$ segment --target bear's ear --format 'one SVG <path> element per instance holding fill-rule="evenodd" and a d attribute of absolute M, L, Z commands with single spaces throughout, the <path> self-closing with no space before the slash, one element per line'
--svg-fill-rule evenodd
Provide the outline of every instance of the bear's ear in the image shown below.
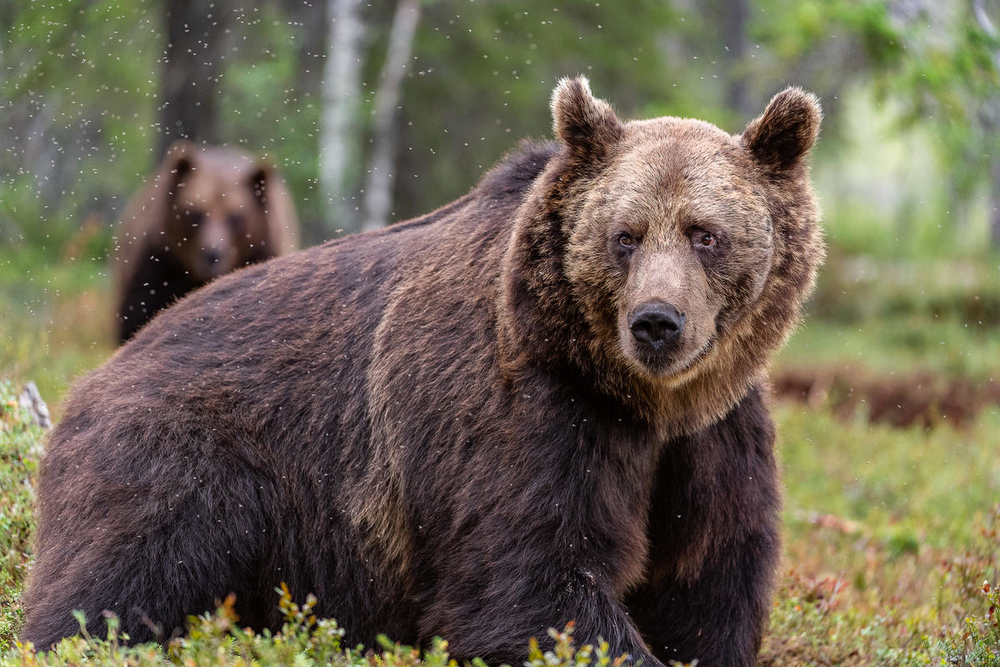
<path fill-rule="evenodd" d="M 169 194 L 174 194 L 174 187 L 186 178 L 192 170 L 194 165 L 194 155 L 197 149 L 194 143 L 184 139 L 173 141 L 167 150 L 161 163 L 160 171 L 157 177 L 167 189 Z"/>
<path fill-rule="evenodd" d="M 557 137 L 579 157 L 601 158 L 609 148 L 619 141 L 622 135 L 623 127 L 609 104 L 592 96 L 587 78 L 579 77 L 574 79 L 562 78 L 553 93 L 551 103 L 554 131 Z"/>
<path fill-rule="evenodd" d="M 822 114 L 818 99 L 814 95 L 795 87 L 790 87 L 774 96 L 762 115 L 748 124 L 741 137 L 741 142 L 757 162 L 775 172 L 782 172 L 796 165 L 815 143 L 818 135 Z"/>
<path fill-rule="evenodd" d="M 251 172 L 247 181 L 247 185 L 260 205 L 266 219 L 268 249 L 272 254 L 279 255 L 294 251 L 298 246 L 298 221 L 292 198 L 281 176 L 271 164 L 265 161 L 259 161 Z"/>

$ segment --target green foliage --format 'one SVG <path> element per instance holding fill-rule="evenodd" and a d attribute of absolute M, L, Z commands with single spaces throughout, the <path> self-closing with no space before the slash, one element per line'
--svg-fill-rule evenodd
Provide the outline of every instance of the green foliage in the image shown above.
<path fill-rule="evenodd" d="M 639 0 L 570 3 L 542 2 L 469 3 L 462 0 L 425 2 L 399 109 L 394 216 L 399 219 L 425 212 L 466 192 L 479 176 L 522 136 L 550 136 L 547 100 L 557 77 L 578 74 L 591 76 L 596 93 L 613 101 L 624 117 L 670 114 L 704 118 L 736 133 L 773 93 L 788 83 L 803 85 L 823 96 L 828 118 L 815 160 L 834 171 L 858 168 L 835 149 L 851 137 L 845 129 L 852 114 L 840 102 L 851 89 L 892 110 L 892 126 L 877 134 L 888 151 L 906 145 L 907 132 L 921 132 L 933 157 L 930 173 L 904 187 L 915 202 L 896 207 L 909 223 L 900 252 L 913 241 L 937 253 L 963 254 L 964 220 L 985 218 L 986 208 L 973 208 L 977 190 L 987 179 L 988 156 L 999 153 L 997 39 L 977 25 L 965 0 L 923 4 L 934 16 L 909 15 L 886 0 L 752 0 L 746 25 L 738 27 L 748 42 L 747 53 L 737 54 L 720 18 L 729 14 L 728 2 L 688 3 Z M 74 0 L 52 3 L 6 3 L 0 10 L 5 76 L 0 83 L 0 105 L 8 130 L 0 142 L 0 241 L 43 248 L 58 256 L 87 223 L 103 228 L 90 251 L 102 255 L 110 235 L 107 231 L 126 201 L 156 165 L 164 3 L 119 0 Z M 322 4 L 266 2 L 250 7 L 220 1 L 217 8 L 230 25 L 218 90 L 222 139 L 269 158 L 283 170 L 302 217 L 307 242 L 321 239 L 327 208 L 317 185 L 325 41 Z M 885 230 L 871 207 L 885 204 L 876 190 L 850 201 L 831 196 L 825 203 L 832 240 L 852 252 L 869 243 Z M 366 6 L 358 144 L 363 148 L 394 3 L 376 2 Z M 360 188 L 367 164 L 358 158 L 351 179 Z M 748 91 L 742 100 L 732 93 L 740 85 Z M 862 120 L 873 123 L 871 107 Z"/>
<path fill-rule="evenodd" d="M 957 195 L 968 196 L 987 170 L 989 154 L 1000 149 L 998 106 L 1000 102 L 1000 70 L 994 62 L 1000 52 L 1000 39 L 988 34 L 976 24 L 968 7 L 963 5 L 951 38 L 942 42 L 922 26 L 912 24 L 901 39 L 907 46 L 907 58 L 901 60 L 899 71 L 891 76 L 881 75 L 879 82 L 886 95 L 895 95 L 907 101 L 907 110 L 901 119 L 911 126 L 932 119 L 941 140 L 938 145 L 950 166 L 951 187 Z"/>
<path fill-rule="evenodd" d="M 46 400 L 55 403 L 80 374 L 95 367 L 110 354 L 114 347 L 112 302 L 106 264 L 85 255 L 73 256 L 54 262 L 47 250 L 34 246 L 26 246 L 19 251 L 0 250 L 0 378 L 24 382 L 35 381 Z"/>
<path fill-rule="evenodd" d="M 774 666 L 812 664 L 911 666 L 924 665 L 995 665 L 1000 651 L 1000 637 L 996 623 L 997 595 L 988 582 L 997 575 L 1000 559 L 997 550 L 998 506 L 985 513 L 977 513 L 970 525 L 968 537 L 942 550 L 923 545 L 920 551 L 899 559 L 891 554 L 891 546 L 873 540 L 866 524 L 846 522 L 830 514 L 795 524 L 788 561 L 794 564 L 781 582 L 771 619 L 771 630 L 765 641 L 761 663 Z M 808 552 L 825 552 L 820 572 L 809 559 Z M 826 561 L 828 555 L 847 558 L 847 562 Z"/>
<path fill-rule="evenodd" d="M 939 645 L 948 664 L 963 667 L 1000 667 L 1000 595 L 1000 591 L 986 579 L 981 586 L 983 600 L 982 605 L 982 613 L 964 619 L 964 631 L 951 632 Z"/>
<path fill-rule="evenodd" d="M 259 155 L 276 165 L 288 182 L 295 198 L 297 212 L 309 230 L 322 216 L 322 200 L 315 185 L 318 168 L 317 144 L 320 133 L 321 96 L 317 90 L 310 90 L 299 69 L 303 64 L 298 57 L 304 39 L 300 31 L 284 17 L 275 5 L 265 4 L 237 21 L 244 38 L 228 61 L 219 91 L 220 125 L 224 142 L 239 146 L 252 155 Z M 323 66 L 319 60 L 315 67 Z"/>
<path fill-rule="evenodd" d="M 107 618 L 108 638 L 93 637 L 87 633 L 83 616 L 77 613 L 81 635 L 63 640 L 49 651 L 35 652 L 31 646 L 16 642 L 0 659 L 0 665 L 7 667 L 55 667 L 63 665 L 120 665 L 142 667 L 158 665 L 221 666 L 276 665 L 354 667 L 457 667 L 457 662 L 448 656 L 446 640 L 434 637 L 428 650 L 422 651 L 379 637 L 380 651 L 377 655 L 361 646 L 346 648 L 341 645 L 344 632 L 333 619 L 317 619 L 311 612 L 316 600 L 311 595 L 301 607 L 293 601 L 285 585 L 277 591 L 284 622 L 279 632 L 273 634 L 266 630 L 260 633 L 240 627 L 234 609 L 235 600 L 231 595 L 213 612 L 190 618 L 187 635 L 170 641 L 165 652 L 158 644 L 126 645 L 127 636 L 120 633 L 116 617 Z M 611 659 L 606 642 L 575 648 L 572 638 L 573 627 L 571 623 L 561 632 L 549 630 L 555 648 L 543 652 L 535 639 L 531 639 L 527 667 L 621 667 L 627 656 Z M 483 661 L 474 658 L 471 667 L 487 667 Z"/>
<path fill-rule="evenodd" d="M 28 412 L 19 405 L 17 392 L 10 382 L 4 381 L 0 383 L 0 654 L 10 645 L 21 622 L 21 612 L 18 602 L 30 560 L 29 538 L 33 526 L 31 513 L 32 499 L 31 480 L 35 471 L 42 433 L 41 429 L 32 421 Z"/>
<path fill-rule="evenodd" d="M 862 418 L 847 422 L 825 413 L 790 405 L 778 409 L 781 454 L 787 488 L 786 507 L 788 525 L 794 529 L 818 515 L 838 517 L 862 524 L 880 547 L 895 558 L 918 552 L 925 547 L 944 549 L 952 545 L 966 544 L 977 538 L 976 514 L 991 507 L 1000 495 L 1000 475 L 994 462 L 1000 458 L 1000 442 L 993 436 L 1000 428 L 1000 407 L 985 410 L 973 428 L 960 430 L 943 425 L 928 430 L 918 427 L 906 429 L 870 424 Z"/>
<path fill-rule="evenodd" d="M 876 66 L 883 68 L 899 65 L 905 51 L 899 28 L 890 20 L 890 6 L 883 0 L 807 0 L 796 2 L 789 0 L 766 0 L 762 5 L 762 16 L 752 25 L 755 38 L 773 45 L 774 52 L 786 59 L 800 58 L 806 53 L 827 40 L 845 36 L 854 39 Z"/>
<path fill-rule="evenodd" d="M 977 382 L 998 381 L 995 360 L 1000 358 L 1000 338 L 997 327 L 1000 320 L 1000 260 L 991 256 L 956 259 L 912 258 L 893 260 L 870 255 L 846 256 L 834 251 L 823 270 L 805 322 L 778 357 L 781 363 L 790 366 L 863 367 L 877 374 L 900 375 L 921 372 L 944 377 L 961 377 Z"/>
<path fill-rule="evenodd" d="M 146 175 L 153 163 L 155 96 L 153 77 L 159 52 L 157 14 L 149 4 L 122 0 L 71 0 L 67 2 L 11 3 L 0 15 L 0 28 L 4 34 L 2 62 L 9 67 L 0 81 L 0 103 L 7 133 L 0 156 L 0 238 L 5 243 L 28 243 L 59 251 L 94 214 L 101 223 L 109 208 L 117 208 Z"/>
<path fill-rule="evenodd" d="M 794 62 L 814 56 L 828 58 L 833 44 L 844 41 L 848 46 L 839 50 L 842 62 L 832 68 L 831 80 L 819 74 L 820 88 L 829 87 L 834 94 L 844 91 L 848 79 L 872 82 L 875 101 L 898 105 L 896 131 L 917 126 L 927 128 L 935 137 L 934 146 L 945 165 L 949 181 L 946 192 L 941 193 L 953 207 L 958 200 L 970 198 L 977 184 L 986 180 L 989 155 L 1000 147 L 998 107 L 1000 35 L 991 35 L 974 19 L 970 2 L 913 3 L 909 8 L 884 0 L 760 0 L 761 10 L 753 26 L 754 36 L 785 62 Z"/>
<path fill-rule="evenodd" d="M 637 114 L 644 99 L 672 99 L 677 82 L 689 80 L 677 75 L 660 44 L 664 34 L 681 27 L 679 13 L 667 3 L 651 0 L 627 0 L 613 4 L 592 2 L 570 4 L 550 1 L 521 0 L 477 5 L 442 2 L 427 3 L 414 48 L 413 72 L 404 85 L 405 104 L 401 110 L 402 136 L 396 212 L 400 219 L 431 210 L 466 192 L 486 169 L 523 137 L 551 137 L 549 98 L 559 77 L 581 74 L 590 77 L 596 94 L 613 101 L 624 116 Z"/>
<path fill-rule="evenodd" d="M 608 642 L 600 639 L 597 646 L 585 645 L 577 649 L 574 645 L 572 638 L 575 624 L 571 622 L 560 632 L 552 628 L 548 630 L 549 637 L 554 641 L 553 649 L 546 651 L 542 650 L 537 639 L 533 637 L 529 642 L 529 649 L 528 660 L 524 663 L 525 667 L 585 667 L 592 664 L 596 667 L 618 667 L 626 662 L 628 655 L 622 655 L 614 658 L 610 655 Z"/>

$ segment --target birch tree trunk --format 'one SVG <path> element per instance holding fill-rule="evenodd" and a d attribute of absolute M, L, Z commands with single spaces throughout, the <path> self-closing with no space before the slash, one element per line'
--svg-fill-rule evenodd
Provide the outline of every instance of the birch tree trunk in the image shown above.
<path fill-rule="evenodd" d="M 362 0 L 328 0 L 327 58 L 324 69 L 320 162 L 321 189 L 328 204 L 324 222 L 328 233 L 358 231 L 358 216 L 350 181 L 350 166 L 358 161 L 358 111 L 362 96 L 361 79 L 363 40 L 365 27 L 361 19 Z"/>
<path fill-rule="evenodd" d="M 373 139 L 374 145 L 364 188 L 364 206 L 365 216 L 363 230 L 377 229 L 387 225 L 391 211 L 396 137 L 395 119 L 400 99 L 400 91 L 407 64 L 411 56 L 413 40 L 420 15 L 420 0 L 398 0 L 389 39 L 386 59 L 381 72 L 379 86 L 376 94 L 373 127 Z"/>
<path fill-rule="evenodd" d="M 984 102 L 985 108 L 982 116 L 987 136 L 992 137 L 988 162 L 989 168 L 990 190 L 990 228 L 992 245 L 1000 248 L 1000 141 L 996 137 L 996 133 L 1000 131 L 1000 95 L 993 94 Z M 973 13 L 980 28 L 992 38 L 996 38 L 999 32 L 997 26 L 993 22 L 982 0 L 973 0 L 972 5 Z M 994 53 L 994 66 L 1000 73 L 1000 49 Z"/>

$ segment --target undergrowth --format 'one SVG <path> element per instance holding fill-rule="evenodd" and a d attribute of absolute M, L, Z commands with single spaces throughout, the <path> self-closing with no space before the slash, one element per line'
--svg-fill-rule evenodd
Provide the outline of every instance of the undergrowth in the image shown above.
<path fill-rule="evenodd" d="M 32 497 L 31 480 L 35 472 L 42 431 L 33 421 L 27 411 L 20 406 L 11 382 L 0 382 L 0 652 L 10 645 L 22 621 L 19 600 L 30 560 L 29 541 L 32 526 L 31 507 Z"/>
<path fill-rule="evenodd" d="M 379 651 L 367 650 L 363 646 L 345 647 L 342 642 L 344 632 L 333 619 L 319 619 L 311 612 L 317 600 L 311 595 L 301 607 L 293 601 L 286 586 L 277 590 L 284 623 L 278 632 L 257 632 L 240 626 L 234 610 L 235 598 L 231 595 L 212 613 L 189 617 L 188 634 L 169 642 L 165 648 L 153 642 L 129 647 L 126 635 L 119 631 L 117 618 L 107 618 L 107 638 L 88 636 L 82 615 L 77 616 L 81 629 L 81 635 L 64 639 L 49 651 L 35 652 L 32 647 L 18 642 L 0 661 L 4 667 L 51 667 L 86 664 L 137 667 L 166 665 L 205 666 L 293 665 L 297 667 L 328 665 L 339 667 L 456 667 L 458 662 L 449 656 L 447 640 L 434 637 L 429 648 L 423 651 L 393 642 L 384 636 L 378 638 Z M 618 667 L 626 661 L 625 655 L 612 659 L 607 642 L 576 647 L 571 636 L 574 628 L 571 622 L 562 632 L 548 630 L 554 647 L 544 651 L 536 639 L 530 641 L 526 667 Z M 471 667 L 487 667 L 483 660 L 473 659 Z"/>

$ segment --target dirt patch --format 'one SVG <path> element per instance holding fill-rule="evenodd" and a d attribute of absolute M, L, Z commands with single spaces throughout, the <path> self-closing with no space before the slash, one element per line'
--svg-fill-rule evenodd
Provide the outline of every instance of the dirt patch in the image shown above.
<path fill-rule="evenodd" d="M 900 428 L 919 426 L 928 429 L 947 422 L 960 429 L 972 425 L 982 410 L 991 405 L 1000 405 L 1000 384 L 993 380 L 981 384 L 962 378 L 945 378 L 919 373 L 901 376 L 874 376 L 860 369 L 798 368 L 785 368 L 774 375 L 772 382 L 773 393 L 777 399 L 805 403 L 814 409 L 827 408 L 842 419 L 854 419 L 860 414 L 865 415 L 870 423 L 885 423 Z"/>

